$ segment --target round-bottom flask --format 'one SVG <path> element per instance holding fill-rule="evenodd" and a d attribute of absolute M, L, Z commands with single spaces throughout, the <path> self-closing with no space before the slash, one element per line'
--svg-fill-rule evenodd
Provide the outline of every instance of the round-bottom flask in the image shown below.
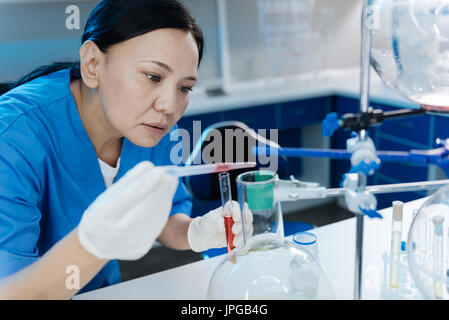
<path fill-rule="evenodd" d="M 424 203 L 414 218 L 408 235 L 407 248 L 407 255 L 411 274 L 418 288 L 427 299 L 449 299 L 449 202 L 449 186 L 445 186 L 440 189 Z"/>
<path fill-rule="evenodd" d="M 290 241 L 282 241 L 273 233 L 257 234 L 250 238 L 245 246 L 234 250 L 222 261 L 213 274 L 209 285 L 207 298 L 223 300 L 227 299 L 248 300 L 272 300 L 279 299 L 286 300 L 293 299 L 297 300 L 326 299 L 335 299 L 332 286 L 324 269 L 319 261 L 313 254 Z"/>

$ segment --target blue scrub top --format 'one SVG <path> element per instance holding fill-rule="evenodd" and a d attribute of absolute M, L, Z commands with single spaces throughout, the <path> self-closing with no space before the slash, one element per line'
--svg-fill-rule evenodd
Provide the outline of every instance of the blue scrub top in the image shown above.
<path fill-rule="evenodd" d="M 92 202 L 106 189 L 95 150 L 82 124 L 70 87 L 73 69 L 65 69 L 33 80 L 8 92 L 0 97 L 0 278 L 14 273 L 36 261 L 79 224 L 83 213 Z M 122 145 L 120 167 L 115 182 L 139 162 L 147 160 L 157 165 L 173 164 L 170 160 L 170 150 L 178 141 L 170 141 L 170 133 L 163 137 L 158 145 L 152 148 L 144 148 L 135 145 L 125 138 Z M 105 266 L 79 293 L 107 286 L 121 281 L 119 265 L 117 260 L 111 260 Z M 190 215 L 192 203 L 191 197 L 184 184 L 180 181 L 173 203 L 171 214 L 180 213 Z"/>

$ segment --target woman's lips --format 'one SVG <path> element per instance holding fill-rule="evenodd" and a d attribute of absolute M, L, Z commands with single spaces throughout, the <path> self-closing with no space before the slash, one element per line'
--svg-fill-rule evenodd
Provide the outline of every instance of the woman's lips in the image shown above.
<path fill-rule="evenodd" d="M 158 134 L 164 134 L 167 128 L 167 126 L 160 124 L 155 124 L 145 123 L 143 124 L 150 132 Z"/>

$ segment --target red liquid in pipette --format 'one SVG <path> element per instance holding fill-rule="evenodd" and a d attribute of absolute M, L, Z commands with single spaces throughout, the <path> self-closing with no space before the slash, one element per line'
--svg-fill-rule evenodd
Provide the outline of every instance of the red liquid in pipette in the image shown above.
<path fill-rule="evenodd" d="M 423 109 L 427 110 L 428 111 L 432 111 L 444 113 L 449 113 L 449 106 L 440 106 L 426 105 L 422 105 Z"/>
<path fill-rule="evenodd" d="M 232 170 L 239 169 L 255 167 L 257 163 L 253 162 L 249 162 L 247 163 L 231 163 L 233 164 L 222 163 L 216 164 L 215 168 L 214 173 L 224 172 Z"/>
<path fill-rule="evenodd" d="M 232 231 L 232 227 L 234 223 L 232 216 L 226 216 L 224 217 L 225 229 L 226 237 L 228 253 L 233 249 L 235 248 L 232 243 L 233 243 L 234 237 L 235 236 Z"/>

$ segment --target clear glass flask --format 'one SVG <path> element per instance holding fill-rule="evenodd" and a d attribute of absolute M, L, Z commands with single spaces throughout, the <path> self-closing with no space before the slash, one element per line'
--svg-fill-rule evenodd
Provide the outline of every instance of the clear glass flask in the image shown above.
<path fill-rule="evenodd" d="M 375 70 L 386 84 L 403 96 L 419 104 L 426 106 L 430 109 L 438 109 L 442 111 L 449 112 L 449 11 L 449 2 L 445 0 L 371 0 L 367 9 L 371 14 L 367 22 L 372 32 L 371 62 Z"/>
<path fill-rule="evenodd" d="M 407 255 L 411 274 L 418 288 L 425 297 L 429 299 L 449 299 L 449 229 L 448 225 L 449 217 L 449 186 L 445 186 L 439 190 L 427 200 L 419 210 L 417 215 L 413 219 L 408 236 Z"/>
<path fill-rule="evenodd" d="M 332 285 L 321 263 L 315 255 L 291 241 L 285 241 L 284 236 L 282 214 L 280 203 L 275 201 L 274 192 L 276 185 L 276 174 L 270 171 L 252 171 L 238 175 L 237 180 L 238 195 L 241 212 L 245 210 L 251 210 L 253 217 L 253 234 L 245 239 L 245 245 L 232 250 L 216 268 L 209 284 L 207 298 L 224 300 L 283 299 L 334 299 L 335 297 Z M 250 226 L 242 226 L 246 229 Z"/>

